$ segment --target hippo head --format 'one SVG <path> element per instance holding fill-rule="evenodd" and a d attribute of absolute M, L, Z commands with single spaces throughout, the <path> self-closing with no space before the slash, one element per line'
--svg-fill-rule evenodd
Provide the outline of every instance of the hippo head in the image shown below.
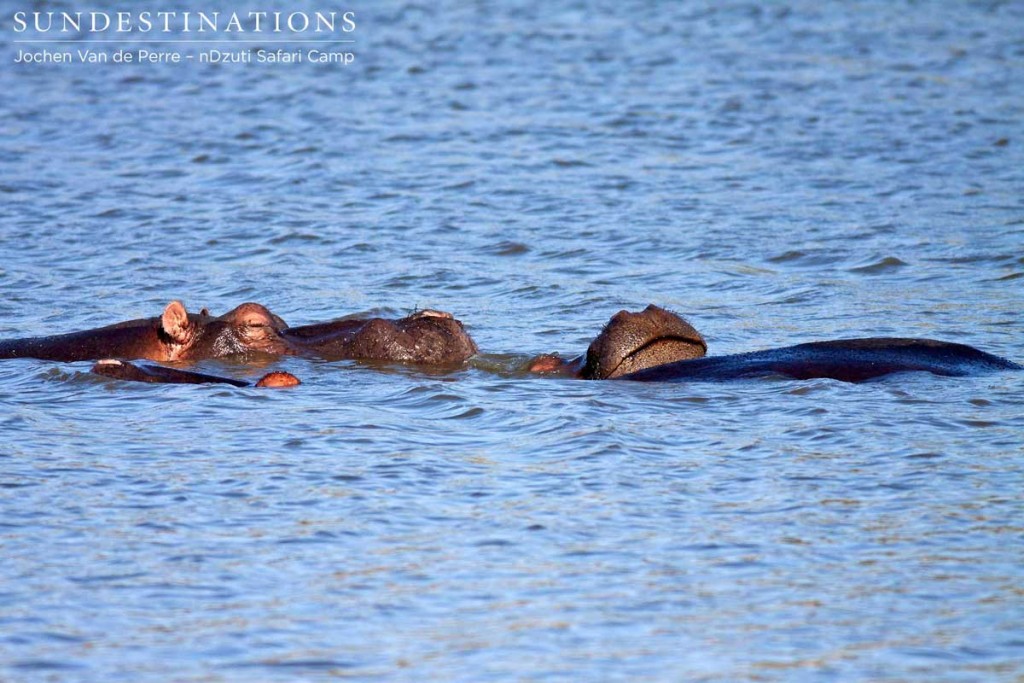
<path fill-rule="evenodd" d="M 655 366 L 678 361 L 703 357 L 708 347 L 701 335 L 681 317 L 655 305 L 650 305 L 639 313 L 621 311 L 614 316 L 588 348 L 585 363 L 578 376 L 587 379 L 610 379 Z"/>
<path fill-rule="evenodd" d="M 449 313 L 431 310 L 422 310 L 400 319 L 392 320 L 381 318 L 349 319 L 288 329 L 285 336 L 297 349 L 330 360 L 354 359 L 438 365 L 450 365 L 462 363 L 477 352 L 477 347 L 460 322 Z"/>
<path fill-rule="evenodd" d="M 0 341 L 0 358 L 34 358 L 67 362 L 110 358 L 126 360 L 143 359 L 159 361 L 197 360 L 253 351 L 260 351 L 274 354 L 289 353 L 289 348 L 280 333 L 287 327 L 283 321 L 259 304 L 247 303 L 222 316 L 214 317 L 204 310 L 198 314 L 189 314 L 180 301 L 172 301 L 158 317 L 132 320 L 85 331 L 39 337 Z"/>
<path fill-rule="evenodd" d="M 352 337 L 348 345 L 349 358 L 414 363 L 430 365 L 448 365 L 462 363 L 478 351 L 476 345 L 465 331 L 463 325 L 449 313 L 432 310 L 422 310 L 394 321 L 378 318 L 367 320 Z"/>
<path fill-rule="evenodd" d="M 289 353 L 288 346 L 280 334 L 288 327 L 283 320 L 261 305 L 254 303 L 245 303 L 221 316 L 209 316 L 205 309 L 199 314 L 189 315 L 181 301 L 172 301 L 164 310 L 159 322 L 161 339 L 167 346 L 167 360 L 195 360 L 251 352 L 278 354 Z"/>

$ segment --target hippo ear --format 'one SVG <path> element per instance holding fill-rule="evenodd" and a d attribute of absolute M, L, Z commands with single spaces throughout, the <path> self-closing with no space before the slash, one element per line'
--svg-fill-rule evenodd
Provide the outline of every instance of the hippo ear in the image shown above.
<path fill-rule="evenodd" d="M 173 301 L 168 304 L 163 313 L 161 319 L 162 330 L 175 342 L 180 344 L 185 342 L 188 338 L 189 321 L 187 312 L 183 304 L 179 301 Z"/>

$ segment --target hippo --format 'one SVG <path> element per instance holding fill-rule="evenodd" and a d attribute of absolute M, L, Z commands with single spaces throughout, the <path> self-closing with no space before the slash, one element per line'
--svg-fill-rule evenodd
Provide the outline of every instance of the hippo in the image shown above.
<path fill-rule="evenodd" d="M 463 324 L 450 313 L 427 309 L 418 311 L 395 321 L 382 318 L 352 318 L 288 328 L 283 331 L 282 337 L 297 354 L 330 360 L 359 360 L 382 361 L 442 366 L 461 364 L 478 352 L 477 346 L 464 329 Z"/>
<path fill-rule="evenodd" d="M 460 322 L 449 313 L 424 309 L 396 321 L 379 318 L 338 320 L 291 328 L 279 317 L 260 304 L 246 303 L 221 316 L 213 317 L 204 308 L 199 314 L 188 314 L 181 301 L 172 301 L 158 318 L 134 320 L 81 332 L 0 342 L 0 358 L 33 358 L 68 362 L 99 359 L 144 360 L 164 362 L 201 360 L 251 352 L 279 355 L 294 355 L 332 360 L 354 359 L 442 365 L 462 363 L 477 352 L 477 347 Z"/>
<path fill-rule="evenodd" d="M 245 303 L 221 316 L 210 316 L 205 308 L 199 314 L 189 314 L 180 301 L 171 301 L 159 317 L 129 321 L 86 331 L 42 337 L 0 341 L 0 359 L 31 358 L 66 362 L 112 358 L 127 360 L 141 359 L 164 362 L 199 360 L 255 351 L 273 354 L 287 353 L 289 349 L 280 333 L 287 327 L 283 321 L 260 304 Z"/>
<path fill-rule="evenodd" d="M 991 371 L 1024 369 L 1021 365 L 963 344 L 918 338 L 860 338 L 813 342 L 779 348 L 725 356 L 705 357 L 707 346 L 702 337 L 682 318 L 652 304 L 639 314 L 621 311 L 614 316 L 590 346 L 585 356 L 566 361 L 552 355 L 539 356 L 529 363 L 529 371 L 588 379 L 618 379 L 640 381 L 678 382 L 701 380 L 723 380 L 769 376 L 782 376 L 795 379 L 830 378 L 847 382 L 859 382 L 898 372 L 924 371 L 943 376 L 961 376 Z"/>
<path fill-rule="evenodd" d="M 156 365 L 132 363 L 115 359 L 103 359 L 96 363 L 90 371 L 94 374 L 116 379 L 150 383 L 203 384 L 211 383 L 221 383 L 239 387 L 253 386 L 247 381 Z M 265 375 L 255 383 L 255 387 L 289 387 L 301 384 L 300 380 L 289 372 L 275 371 Z"/>
<path fill-rule="evenodd" d="M 421 310 L 394 321 L 382 318 L 349 318 L 291 328 L 263 305 L 245 303 L 224 315 L 214 317 L 204 308 L 197 314 L 189 314 L 180 301 L 172 301 L 158 318 L 134 320 L 82 332 L 0 342 L 0 358 L 31 358 L 60 361 L 99 360 L 91 372 L 107 377 L 133 381 L 169 383 L 223 383 L 248 387 L 248 382 L 174 368 L 131 364 L 128 360 L 147 360 L 160 362 L 193 361 L 254 352 L 276 355 L 293 355 L 330 360 L 367 360 L 436 365 L 460 365 L 477 352 L 477 347 L 453 314 L 434 310 Z M 263 377 L 256 386 L 294 386 L 300 382 L 290 373 L 277 372 Z"/>
<path fill-rule="evenodd" d="M 282 355 L 301 355 L 329 360 L 370 360 L 421 364 L 439 366 L 461 364 L 479 351 L 476 345 L 465 331 L 463 325 L 450 313 L 426 309 L 394 321 L 381 318 L 351 318 L 290 328 L 282 322 L 275 330 L 283 350 L 279 351 Z M 138 365 L 111 358 L 102 360 L 91 369 L 94 374 L 122 380 L 155 383 L 183 383 L 190 384 L 223 383 L 241 387 L 250 386 L 247 381 L 162 366 Z M 285 372 L 275 372 L 266 375 L 255 385 L 259 387 L 294 386 L 301 383 L 295 376 Z"/>
<path fill-rule="evenodd" d="M 370 360 L 421 364 L 439 366 L 461 364 L 477 353 L 477 346 L 465 331 L 461 322 L 449 313 L 433 310 L 421 310 L 395 321 L 379 318 L 351 318 L 290 328 L 283 324 L 278 333 L 285 350 L 281 355 L 301 355 L 329 360 Z M 129 381 L 196 384 L 223 383 L 241 387 L 250 386 L 247 381 L 160 366 L 138 365 L 115 359 L 105 359 L 93 366 L 92 373 L 107 377 Z M 301 383 L 295 376 L 283 371 L 264 376 L 255 386 L 294 386 Z"/>
<path fill-rule="evenodd" d="M 701 358 L 706 355 L 707 343 L 696 329 L 681 317 L 665 309 L 652 304 L 640 312 L 621 311 L 615 314 L 591 344 L 585 355 L 566 360 L 554 354 L 544 354 L 531 359 L 527 368 L 530 372 L 588 379 L 612 379 L 645 369 L 678 361 Z"/>

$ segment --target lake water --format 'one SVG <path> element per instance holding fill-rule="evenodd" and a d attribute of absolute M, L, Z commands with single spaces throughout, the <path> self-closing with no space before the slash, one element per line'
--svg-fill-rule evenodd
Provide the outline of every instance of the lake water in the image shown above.
<path fill-rule="evenodd" d="M 1024 7 L 1012 2 L 719 3 L 715 2 L 355 2 L 354 64 L 15 65 L 16 38 L 5 14 L 0 63 L 0 339 L 63 332 L 157 314 L 171 298 L 220 313 L 246 300 L 262 302 L 294 325 L 360 312 L 400 315 L 421 306 L 450 310 L 463 320 L 485 354 L 455 373 L 289 359 L 276 364 L 305 381 L 292 391 L 119 383 L 87 375 L 89 363 L 0 362 L 0 679 L 15 681 L 290 681 L 341 678 L 401 680 L 1021 681 L 1024 671 L 1024 372 L 954 379 L 912 374 L 856 385 L 779 379 L 664 385 L 529 378 L 514 370 L 525 354 L 581 351 L 615 311 L 659 303 L 689 317 L 716 355 L 844 336 L 923 336 L 963 342 L 1024 362 Z M 250 378 L 267 371 L 224 360 L 197 369 Z"/>

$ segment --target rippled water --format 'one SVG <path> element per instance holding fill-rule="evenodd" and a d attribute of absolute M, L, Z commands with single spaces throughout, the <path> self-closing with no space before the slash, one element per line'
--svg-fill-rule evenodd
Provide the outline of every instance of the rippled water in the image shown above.
<path fill-rule="evenodd" d="M 1024 674 L 1024 503 L 1024 372 L 955 379 L 910 374 L 854 386 L 826 380 L 654 385 L 527 378 L 512 369 L 525 353 L 581 351 L 614 311 L 657 303 L 686 314 L 718 354 L 844 336 L 925 336 L 965 342 L 1022 362 L 1024 279 L 1024 15 L 1018 3 L 987 2 L 783 4 L 529 2 L 349 3 L 360 19 L 353 66 L 18 66 L 7 23 L 0 52 L 0 338 L 45 334 L 157 314 L 172 297 L 216 312 L 255 299 L 294 325 L 355 312 L 400 314 L 421 306 L 454 311 L 486 354 L 453 374 L 292 359 L 279 363 L 305 381 L 289 391 L 117 383 L 85 374 L 89 364 L 0 363 L 0 678 L 12 680 L 307 680 L 340 676 L 405 680 L 1019 680 Z M 247 377 L 264 372 L 228 361 L 202 363 L 200 369 Z"/>

